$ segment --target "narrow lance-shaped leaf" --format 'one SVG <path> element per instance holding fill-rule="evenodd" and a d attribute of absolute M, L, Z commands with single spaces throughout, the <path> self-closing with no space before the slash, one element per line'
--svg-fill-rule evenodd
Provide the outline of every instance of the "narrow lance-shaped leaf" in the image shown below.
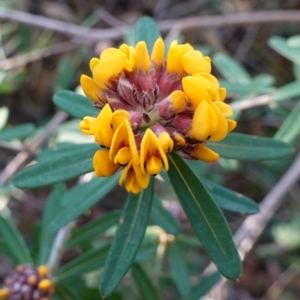
<path fill-rule="evenodd" d="M 163 206 L 162 201 L 157 195 L 154 197 L 152 209 L 151 211 L 150 218 L 154 223 L 162 228 L 168 233 L 175 235 L 177 235 L 181 230 L 181 225 L 171 212 Z"/>
<path fill-rule="evenodd" d="M 56 156 L 42 161 L 34 165 L 27 167 L 17 174 L 13 181 L 16 186 L 20 188 L 33 188 L 50 185 L 71 179 L 91 171 L 93 170 L 92 161 L 93 156 L 96 151 L 99 150 L 99 145 L 95 144 L 81 144 L 77 145 L 73 145 L 72 153 L 64 151 L 60 156 L 58 152 Z"/>
<path fill-rule="evenodd" d="M 119 211 L 114 211 L 109 213 L 108 213 L 88 223 L 84 226 L 76 231 L 67 242 L 66 245 L 67 248 L 73 247 L 79 244 L 84 242 L 89 241 L 98 236 L 109 228 L 117 223 L 121 215 Z"/>
<path fill-rule="evenodd" d="M 228 225 L 222 213 L 211 197 L 205 187 L 199 179 L 188 166 L 181 157 L 176 154 L 173 153 L 169 156 L 170 164 L 169 176 L 174 189 L 189 220 L 196 234 L 204 247 L 216 265 L 221 274 L 230 279 L 235 279 L 239 277 L 241 272 L 241 262 Z"/>
<path fill-rule="evenodd" d="M 84 274 L 92 271 L 102 267 L 104 263 L 109 250 L 110 244 L 109 245 L 105 245 L 99 248 L 90 249 L 90 250 L 83 253 L 76 258 L 60 268 L 55 278 L 59 281 L 70 278 L 82 276 Z"/>
<path fill-rule="evenodd" d="M 213 60 L 212 60 L 214 65 L 223 76 L 229 81 L 233 83 L 247 84 L 251 82 L 251 77 L 245 68 L 235 60 L 227 55 L 223 53 L 218 53 L 214 55 Z"/>
<path fill-rule="evenodd" d="M 274 139 L 279 140 L 283 142 L 287 142 L 289 143 L 293 142 L 296 137 L 300 134 L 300 126 L 296 126 L 295 124 L 299 124 L 300 120 L 300 102 L 299 102 L 290 113 L 286 118 L 283 123 L 274 136 Z"/>
<path fill-rule="evenodd" d="M 274 139 L 270 138 L 253 136 L 244 134 L 236 133 L 229 133 L 226 138 L 221 141 L 217 143 L 213 142 L 207 142 L 208 147 L 220 154 L 221 158 L 222 157 L 245 160 L 261 160 L 281 158 L 289 155 L 293 153 L 294 149 L 290 145 Z"/>
<path fill-rule="evenodd" d="M 298 97 L 300 96 L 300 86 L 299 81 L 295 81 L 290 83 L 289 83 L 279 88 L 274 92 L 273 97 L 274 101 L 279 102 L 289 100 L 293 98 Z"/>
<path fill-rule="evenodd" d="M 143 300 L 158 300 L 160 299 L 156 290 L 150 279 L 140 265 L 136 263 L 135 262 L 132 266 L 131 271 L 132 276 L 136 284 L 140 294 Z"/>
<path fill-rule="evenodd" d="M 201 278 L 200 282 L 193 286 L 189 294 L 184 300 L 198 300 L 209 292 L 212 287 L 220 280 L 220 274 L 217 272 L 216 272 Z"/>
<path fill-rule="evenodd" d="M 11 252 L 13 257 L 17 260 L 18 263 L 23 264 L 30 264 L 32 263 L 32 259 L 30 255 L 29 251 L 22 237 L 18 231 L 11 222 L 0 215 L 0 234 L 3 240 Z"/>
<path fill-rule="evenodd" d="M 95 108 L 90 100 L 84 96 L 77 93 L 70 91 L 64 90 L 59 92 L 54 96 L 53 100 L 54 104 L 72 116 L 76 118 L 82 119 L 86 116 L 97 117 L 98 113 L 99 115 L 100 110 Z"/>
<path fill-rule="evenodd" d="M 20 139 L 25 137 L 32 133 L 35 129 L 35 127 L 33 124 L 29 123 L 25 123 L 25 124 L 18 125 L 13 127 L 6 128 L 1 131 L 0 132 L 0 140 L 3 140 L 8 141 L 14 139 Z"/>
<path fill-rule="evenodd" d="M 276 36 L 272 37 L 268 40 L 268 45 L 283 56 L 292 61 L 296 63 L 300 63 L 300 50 L 290 46 L 284 38 Z"/>
<path fill-rule="evenodd" d="M 53 298 L 56 300 L 56 299 L 61 300 L 82 300 L 80 296 L 78 294 L 73 288 L 66 284 L 60 282 L 55 284 L 55 293 Z"/>
<path fill-rule="evenodd" d="M 100 284 L 100 291 L 105 296 L 111 293 L 115 289 L 130 267 L 134 259 L 138 249 L 143 239 L 147 225 L 152 203 L 154 184 L 153 179 L 151 179 L 148 188 L 142 191 L 138 195 L 129 194 L 121 217 L 119 223 L 114 239 L 105 264 Z"/>
<path fill-rule="evenodd" d="M 40 240 L 39 245 L 38 264 L 41 265 L 46 264 L 48 260 L 50 252 L 52 248 L 53 242 L 55 238 L 56 232 L 50 232 L 47 227 L 52 220 L 61 209 L 60 202 L 61 199 L 66 190 L 65 186 L 62 184 L 58 184 L 54 189 L 49 196 L 45 207 L 41 227 Z"/>
<path fill-rule="evenodd" d="M 174 242 L 169 244 L 167 250 L 169 262 L 173 278 L 179 291 L 182 296 L 186 296 L 189 293 L 190 289 L 188 273 L 187 267 L 186 265 L 184 256 L 180 253 L 179 249 L 175 240 Z"/>
<path fill-rule="evenodd" d="M 63 226 L 67 224 L 73 220 L 78 217 L 91 207 L 104 198 L 113 188 L 117 184 L 117 179 L 118 174 L 115 174 L 114 176 L 106 178 L 99 178 L 97 177 L 88 182 L 74 187 L 67 193 L 62 197 L 61 202 L 62 207 L 60 210 L 52 220 L 49 225 L 48 230 L 53 231 L 57 230 Z"/>
<path fill-rule="evenodd" d="M 150 17 L 146 16 L 139 19 L 136 24 L 135 31 L 135 40 L 137 44 L 140 41 L 145 41 L 146 44 L 148 49 L 149 55 L 151 52 L 154 44 L 156 40 L 156 39 L 160 37 L 160 33 L 157 27 L 155 21 Z"/>
<path fill-rule="evenodd" d="M 247 197 L 241 194 L 226 188 L 202 177 L 200 179 L 207 189 L 213 198 L 217 205 L 223 209 L 244 214 L 254 214 L 259 212 L 259 207 L 254 201 Z"/>
<path fill-rule="evenodd" d="M 242 83 L 233 83 L 222 80 L 220 80 L 220 85 L 228 90 L 229 93 L 233 93 L 242 94 L 249 93 L 258 95 L 272 92 L 273 90 L 273 88 L 268 86 L 260 85 L 256 83 L 240 84 Z"/>

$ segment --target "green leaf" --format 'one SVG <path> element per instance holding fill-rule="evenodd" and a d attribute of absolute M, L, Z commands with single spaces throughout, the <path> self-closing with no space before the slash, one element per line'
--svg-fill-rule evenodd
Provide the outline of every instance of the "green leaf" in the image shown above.
<path fill-rule="evenodd" d="M 292 47 L 296 48 L 300 48 L 300 36 L 299 34 L 297 35 L 291 36 L 291 37 L 287 39 L 287 44 Z"/>
<path fill-rule="evenodd" d="M 72 61 L 69 57 L 63 56 L 62 57 L 59 61 L 56 69 L 57 71 L 57 75 L 55 85 L 55 90 L 59 90 L 66 89 L 70 88 L 73 83 L 75 78 L 74 77 L 76 71 L 73 64 L 72 65 Z"/>
<path fill-rule="evenodd" d="M 236 212 L 243 214 L 254 214 L 259 212 L 259 207 L 254 201 L 247 197 L 241 194 L 226 188 L 207 179 L 201 178 L 202 182 L 205 186 L 218 206 L 226 210 Z"/>
<path fill-rule="evenodd" d="M 300 79 L 300 64 L 298 64 L 294 63 L 293 65 L 293 69 L 294 77 L 297 78 L 295 79 L 299 81 Z"/>
<path fill-rule="evenodd" d="M 41 162 L 45 160 L 55 160 L 61 157 L 62 156 L 70 154 L 73 150 L 75 145 L 73 143 L 61 142 L 63 143 L 58 143 L 55 147 L 46 149 L 39 153 L 36 159 L 39 162 Z"/>
<path fill-rule="evenodd" d="M 10 249 L 5 242 L 1 241 L 0 242 L 0 253 L 5 255 L 9 257 L 12 261 L 14 265 L 16 265 L 20 262 L 19 261 L 18 257 L 15 256 L 15 253 L 12 253 Z"/>
<path fill-rule="evenodd" d="M 49 196 L 45 207 L 42 221 L 41 228 L 39 243 L 38 264 L 43 265 L 47 264 L 52 247 L 56 234 L 55 232 L 50 232 L 48 229 L 48 225 L 60 210 L 61 209 L 60 202 L 62 197 L 66 191 L 66 187 L 62 184 L 57 184 L 54 189 Z"/>
<path fill-rule="evenodd" d="M 199 283 L 192 287 L 191 291 L 187 298 L 184 299 L 186 300 L 198 300 L 209 292 L 212 287 L 220 280 L 220 274 L 217 272 L 214 273 L 209 275 L 202 278 Z"/>
<path fill-rule="evenodd" d="M 190 291 L 190 288 L 188 272 L 184 257 L 179 251 L 175 240 L 175 242 L 168 244 L 167 252 L 171 271 L 175 283 L 181 295 L 184 296 L 188 295 Z"/>
<path fill-rule="evenodd" d="M 57 273 L 56 278 L 58 281 L 75 277 L 81 276 L 86 273 L 100 268 L 103 266 L 110 247 L 110 244 L 101 247 L 92 249 L 80 254 L 79 256 L 70 262 L 60 268 Z"/>
<path fill-rule="evenodd" d="M 91 171 L 93 170 L 92 159 L 96 151 L 99 150 L 99 145 L 95 144 L 82 144 L 76 145 L 74 144 L 71 152 L 63 152 L 62 155 L 58 155 L 54 157 L 50 157 L 34 165 L 27 167 L 16 175 L 13 181 L 14 185 L 20 188 L 33 188 L 50 185 L 71 179 Z"/>
<path fill-rule="evenodd" d="M 241 94 L 250 93 L 253 95 L 254 94 L 260 94 L 269 93 L 273 91 L 273 88 L 268 86 L 261 85 L 256 83 L 243 84 L 237 83 L 233 83 L 222 80 L 220 80 L 220 85 L 228 90 L 228 92 Z"/>
<path fill-rule="evenodd" d="M 32 264 L 32 259 L 30 255 L 29 251 L 22 237 L 18 231 L 11 222 L 0 215 L 0 234 L 3 240 L 11 252 L 12 256 L 17 259 L 17 262 L 21 264 Z"/>
<path fill-rule="evenodd" d="M 100 298 L 101 296 L 98 289 L 89 288 L 85 288 L 81 293 L 81 295 L 84 299 L 89 300 L 101 299 Z M 121 294 L 116 292 L 114 293 L 113 293 L 107 297 L 105 297 L 105 300 L 122 300 L 123 298 Z"/>
<path fill-rule="evenodd" d="M 283 142 L 289 143 L 293 142 L 296 137 L 299 136 L 300 131 L 300 127 L 295 125 L 300 123 L 300 118 L 300 102 L 299 102 L 286 118 L 283 123 L 274 136 L 274 139 L 279 140 Z"/>
<path fill-rule="evenodd" d="M 300 96 L 300 86 L 299 81 L 295 81 L 281 87 L 274 92 L 273 97 L 274 101 L 279 102 L 289 100 L 293 98 L 298 97 Z"/>
<path fill-rule="evenodd" d="M 33 124 L 29 123 L 26 123 L 12 127 L 4 129 L 1 131 L 0 132 L 0 140 L 8 141 L 14 139 L 20 139 L 25 137 L 32 133 L 34 131 L 35 127 Z"/>
<path fill-rule="evenodd" d="M 154 198 L 151 212 L 150 217 L 153 223 L 159 226 L 165 230 L 167 232 L 171 234 L 176 235 L 181 231 L 181 225 L 171 212 L 164 207 L 162 203 L 162 200 L 156 195 Z"/>
<path fill-rule="evenodd" d="M 82 300 L 80 296 L 78 294 L 73 288 L 66 285 L 67 284 L 60 283 L 56 283 L 55 286 L 55 295 L 53 296 L 58 296 L 58 299 L 67 300 Z"/>
<path fill-rule="evenodd" d="M 251 82 L 251 77 L 245 68 L 239 63 L 235 60 L 229 56 L 223 53 L 218 53 L 213 56 L 213 60 L 212 61 L 214 65 L 218 70 L 229 82 L 242 84 L 247 84 Z"/>
<path fill-rule="evenodd" d="M 233 241 L 231 233 L 227 223 L 222 213 L 211 197 L 206 188 L 181 157 L 174 153 L 169 156 L 170 169 L 168 173 L 174 189 L 189 220 L 193 228 L 201 243 L 208 253 L 222 275 L 230 279 L 235 279 L 239 277 L 241 272 L 241 262 L 237 250 Z"/>
<path fill-rule="evenodd" d="M 130 267 L 134 259 L 138 249 L 143 239 L 147 225 L 152 203 L 154 184 L 153 178 L 151 178 L 148 188 L 135 195 L 133 194 L 129 194 L 117 230 L 110 250 L 104 268 L 100 284 L 100 290 L 104 296 L 108 295 L 115 289 Z"/>
<path fill-rule="evenodd" d="M 103 216 L 88 223 L 84 226 L 76 231 L 67 242 L 65 246 L 68 248 L 70 248 L 85 242 L 93 239 L 98 236 L 117 223 L 120 217 L 121 213 L 118 211 L 113 211 L 109 213 L 108 213 Z"/>
<path fill-rule="evenodd" d="M 9 110 L 6 106 L 2 106 L 0 109 L 0 130 L 2 130 L 6 124 L 8 119 L 9 114 Z"/>
<path fill-rule="evenodd" d="M 143 300 L 156 300 L 160 299 L 157 292 L 150 279 L 140 265 L 136 263 L 134 263 L 131 268 L 131 273 L 135 283 Z"/>
<path fill-rule="evenodd" d="M 223 157 L 241 160 L 263 160 L 281 158 L 292 154 L 294 150 L 290 145 L 274 139 L 265 137 L 260 137 L 249 135 L 237 133 L 229 133 L 225 139 L 219 142 L 207 142 L 208 147 L 220 154 L 221 157 Z"/>
<path fill-rule="evenodd" d="M 297 49 L 288 45 L 286 39 L 282 38 L 283 37 L 274 36 L 276 37 L 271 37 L 268 41 L 268 45 L 283 56 L 295 63 L 300 63 L 300 50 Z"/>
<path fill-rule="evenodd" d="M 97 177 L 86 183 L 78 185 L 73 188 L 62 197 L 61 202 L 61 208 L 59 213 L 57 213 L 50 223 L 48 229 L 49 231 L 53 231 L 57 230 L 63 226 L 67 224 L 73 220 L 78 217 L 102 199 L 113 189 L 117 182 L 119 174 L 115 174 L 114 176 L 110 177 L 105 177 L 101 178 Z"/>
<path fill-rule="evenodd" d="M 90 116 L 95 117 L 99 114 L 100 110 L 94 107 L 93 106 L 92 101 L 90 100 L 86 97 L 77 93 L 71 91 L 63 90 L 54 95 L 53 101 L 55 105 L 56 105 L 63 110 L 72 116 L 76 118 L 82 119 L 86 116 Z"/>
<path fill-rule="evenodd" d="M 157 27 L 155 21 L 150 17 L 146 16 L 139 19 L 136 24 L 135 31 L 135 42 L 137 43 L 140 41 L 145 41 L 146 44 L 148 49 L 149 54 L 151 54 L 153 46 L 156 40 L 160 37 L 160 33 Z"/>
<path fill-rule="evenodd" d="M 273 75 L 267 74 L 262 73 L 262 74 L 257 75 L 253 78 L 252 83 L 255 84 L 262 86 L 269 87 L 271 87 L 275 82 L 275 77 Z"/>
<path fill-rule="evenodd" d="M 144 245 L 142 243 L 141 247 L 139 249 L 135 258 L 135 262 L 141 263 L 142 262 L 149 259 L 150 255 L 151 256 L 155 257 L 157 250 L 158 244 L 154 245 L 149 243 Z"/>

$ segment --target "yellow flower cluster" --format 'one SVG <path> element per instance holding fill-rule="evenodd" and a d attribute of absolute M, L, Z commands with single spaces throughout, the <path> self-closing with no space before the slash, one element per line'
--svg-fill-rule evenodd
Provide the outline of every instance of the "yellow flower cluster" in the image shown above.
<path fill-rule="evenodd" d="M 98 150 L 94 155 L 93 164 L 97 176 L 110 176 L 122 167 L 119 183 L 124 184 L 128 192 L 137 193 L 148 186 L 150 175 L 155 175 L 169 168 L 167 156 L 170 151 L 176 151 L 185 158 L 192 159 L 200 159 L 207 162 L 217 161 L 219 155 L 205 146 L 205 140 L 220 141 L 237 126 L 235 121 L 229 119 L 233 113 L 231 108 L 223 102 L 226 95 L 226 90 L 220 87 L 217 79 L 211 73 L 211 62 L 209 57 L 204 57 L 201 52 L 196 50 L 189 44 L 179 44 L 175 40 L 170 46 L 167 57 L 164 59 L 164 41 L 160 38 L 155 41 L 150 57 L 145 42 L 139 42 L 134 48 L 124 44 L 118 49 L 112 48 L 105 49 L 99 58 L 93 58 L 90 62 L 90 67 L 93 77 L 82 75 L 81 84 L 84 92 L 94 103 L 95 107 L 102 109 L 96 118 L 88 116 L 83 119 L 80 124 L 81 131 L 86 134 L 94 135 L 96 141 L 103 149 Z"/>

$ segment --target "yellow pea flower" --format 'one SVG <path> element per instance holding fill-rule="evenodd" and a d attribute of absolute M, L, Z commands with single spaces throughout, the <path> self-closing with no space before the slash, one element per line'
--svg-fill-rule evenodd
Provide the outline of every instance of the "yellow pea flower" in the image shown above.
<path fill-rule="evenodd" d="M 84 92 L 94 102 L 94 106 L 102 110 L 96 118 L 87 115 L 80 123 L 80 129 L 85 134 L 94 135 L 95 141 L 106 149 L 99 150 L 94 154 L 93 165 L 97 176 L 110 176 L 120 169 L 119 185 L 124 185 L 127 191 L 133 193 L 138 193 L 147 187 L 151 176 L 158 174 L 164 169 L 168 170 L 168 154 L 172 151 L 176 151 L 188 159 L 198 159 L 208 162 L 216 161 L 220 155 L 205 146 L 205 140 L 217 142 L 225 138 L 228 133 L 236 127 L 236 122 L 230 119 L 234 113 L 229 105 L 225 104 L 226 89 L 221 87 L 216 77 L 211 74 L 211 60 L 189 44 L 178 44 L 177 40 L 171 43 L 167 56 L 164 56 L 165 46 L 162 39 L 158 38 L 154 43 L 152 53 L 148 53 L 146 43 L 141 41 L 134 47 L 123 44 L 118 48 L 109 48 L 103 51 L 99 58 L 92 58 L 90 62 L 91 77 L 82 74 L 80 81 Z"/>
<path fill-rule="evenodd" d="M 164 166 L 167 171 L 169 168 L 167 157 L 159 140 L 152 130 L 147 129 L 141 143 L 140 154 L 140 163 L 141 169 L 143 173 L 148 173 L 152 175 L 159 174 Z"/>

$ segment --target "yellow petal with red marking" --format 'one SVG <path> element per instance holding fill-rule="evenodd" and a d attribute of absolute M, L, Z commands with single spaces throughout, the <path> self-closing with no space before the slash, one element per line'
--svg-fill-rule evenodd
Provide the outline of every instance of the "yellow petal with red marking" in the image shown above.
<path fill-rule="evenodd" d="M 140 152 L 140 163 L 141 171 L 144 173 L 149 173 L 149 172 L 147 168 L 147 161 L 153 156 L 154 156 L 158 157 L 161 162 L 159 164 L 158 160 L 153 160 L 149 166 L 151 167 L 151 173 L 155 169 L 156 172 L 160 167 L 160 170 L 157 174 L 161 171 L 163 165 L 167 171 L 169 168 L 168 161 L 165 153 L 157 137 L 153 132 L 152 130 L 148 129 L 147 129 L 144 135 L 141 143 Z M 152 163 L 157 163 L 157 167 L 155 168 Z"/>
<path fill-rule="evenodd" d="M 133 133 L 128 120 L 126 119 L 125 118 L 114 133 L 110 148 L 109 153 L 110 160 L 114 161 L 114 158 L 117 154 L 120 149 L 124 147 L 129 147 L 131 152 L 132 163 L 135 165 L 139 165 L 139 159 L 138 152 L 135 141 Z"/>

